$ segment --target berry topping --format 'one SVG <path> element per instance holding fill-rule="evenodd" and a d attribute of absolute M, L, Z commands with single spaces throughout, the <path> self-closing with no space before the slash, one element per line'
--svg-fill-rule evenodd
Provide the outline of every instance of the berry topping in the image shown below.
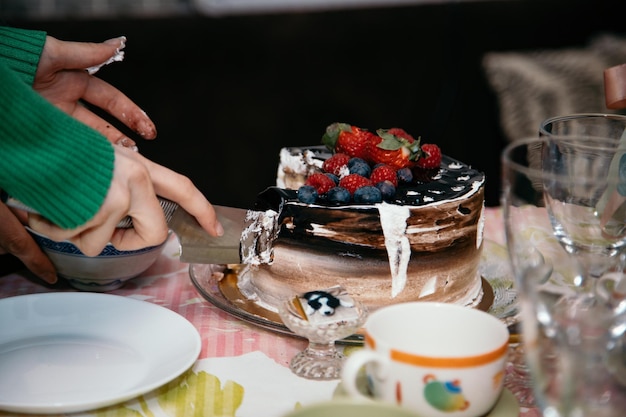
<path fill-rule="evenodd" d="M 358 174 L 350 174 L 340 179 L 339 186 L 344 188 L 349 191 L 351 195 L 354 195 L 355 191 L 362 187 L 373 185 L 369 179 L 362 176 Z"/>
<path fill-rule="evenodd" d="M 350 161 L 350 156 L 346 154 L 342 153 L 337 153 L 326 159 L 323 163 L 322 168 L 325 172 L 333 174 L 339 176 L 342 168 L 347 166 L 349 159 Z"/>
<path fill-rule="evenodd" d="M 373 186 L 363 186 L 355 191 L 353 196 L 355 203 L 360 204 L 371 204 L 380 203 L 382 200 L 382 193 L 377 187 Z"/>
<path fill-rule="evenodd" d="M 378 164 L 373 170 L 370 176 L 371 182 L 376 185 L 380 182 L 385 181 L 390 181 L 395 188 L 398 184 L 398 177 L 395 169 L 388 165 L 384 164 Z"/>
<path fill-rule="evenodd" d="M 396 172 L 397 176 L 399 182 L 406 183 L 411 183 L 413 180 L 413 172 L 408 168 L 404 168 L 400 169 Z"/>
<path fill-rule="evenodd" d="M 421 168 L 430 169 L 435 168 L 439 168 L 441 161 L 442 156 L 440 148 L 435 144 L 423 144 L 421 148 L 423 153 L 423 155 L 418 159 L 417 164 Z"/>
<path fill-rule="evenodd" d="M 351 196 L 349 191 L 342 187 L 334 187 L 327 192 L 327 199 L 329 203 L 337 204 L 339 205 L 343 204 L 347 204 L 351 201 Z"/>
<path fill-rule="evenodd" d="M 309 185 L 314 187 L 319 195 L 322 195 L 332 188 L 336 186 L 335 181 L 328 176 L 322 173 L 314 173 L 307 178 L 305 185 Z"/>
<path fill-rule="evenodd" d="M 358 174 L 364 177 L 369 177 L 372 171 L 370 165 L 364 160 L 360 158 L 353 158 L 348 165 L 350 175 L 351 174 Z"/>
<path fill-rule="evenodd" d="M 318 193 L 314 186 L 307 185 L 302 185 L 298 190 L 297 195 L 300 202 L 307 204 L 311 204 L 315 203 L 318 197 Z"/>
<path fill-rule="evenodd" d="M 368 143 L 375 135 L 368 131 L 345 123 L 333 123 L 327 127 L 326 132 L 322 138 L 322 143 L 326 145 L 329 149 L 335 153 L 344 153 L 352 157 L 357 157 L 366 159 Z"/>
<path fill-rule="evenodd" d="M 374 185 L 380 190 L 382 195 L 382 199 L 385 201 L 390 201 L 394 199 L 396 192 L 396 188 L 390 181 L 386 180 L 385 181 L 379 182 Z"/>
<path fill-rule="evenodd" d="M 378 129 L 375 134 L 365 129 L 345 123 L 333 123 L 327 127 L 321 141 L 334 153 L 322 163 L 321 169 L 309 175 L 305 182 L 306 187 L 302 187 L 298 192 L 300 202 L 317 203 L 338 205 L 354 203 L 359 204 L 368 204 L 381 201 L 398 201 L 399 194 L 406 193 L 406 184 L 426 183 L 433 180 L 439 173 L 442 155 L 438 146 L 434 144 L 420 144 L 420 138 L 416 139 L 402 128 Z"/>
<path fill-rule="evenodd" d="M 380 129 L 377 131 L 378 135 L 373 138 L 369 143 L 368 150 L 369 161 L 375 164 L 382 163 L 389 165 L 396 169 L 399 169 L 415 165 L 415 161 L 422 155 L 419 142 L 414 140 L 409 134 L 400 136 L 390 133 L 394 131 L 399 133 L 397 128 L 388 130 Z"/>

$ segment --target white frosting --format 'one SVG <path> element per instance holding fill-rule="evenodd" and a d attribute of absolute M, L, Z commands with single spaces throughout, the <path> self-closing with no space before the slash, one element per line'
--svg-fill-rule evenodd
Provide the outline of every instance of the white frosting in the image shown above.
<path fill-rule="evenodd" d="M 485 223 L 485 206 L 483 201 L 483 205 L 481 209 L 481 212 L 477 226 L 477 237 L 476 248 L 480 248 L 481 245 L 483 240 L 483 236 Z"/>
<path fill-rule="evenodd" d="M 279 214 L 273 210 L 269 210 L 264 212 L 248 210 L 245 221 L 247 225 L 242 232 L 241 241 L 241 255 L 242 263 L 248 265 L 271 264 L 273 256 L 273 242 L 277 238 L 279 230 L 278 219 Z"/>
<path fill-rule="evenodd" d="M 390 270 L 392 278 L 392 298 L 395 298 L 405 287 L 407 279 L 407 270 L 411 254 L 411 250 L 410 243 L 406 235 L 407 223 L 406 221 L 410 215 L 409 207 L 385 203 L 375 204 L 378 209 L 389 260 Z"/>
<path fill-rule="evenodd" d="M 316 155 L 309 150 L 306 150 L 302 153 L 292 154 L 290 150 L 286 148 L 282 148 L 280 152 L 280 161 L 277 173 L 276 185 L 281 188 L 293 189 L 299 187 L 299 185 L 289 183 L 286 179 L 288 176 L 293 175 L 302 176 L 302 182 L 308 173 L 317 168 L 321 169 L 323 163 L 324 162 L 314 157 Z"/>

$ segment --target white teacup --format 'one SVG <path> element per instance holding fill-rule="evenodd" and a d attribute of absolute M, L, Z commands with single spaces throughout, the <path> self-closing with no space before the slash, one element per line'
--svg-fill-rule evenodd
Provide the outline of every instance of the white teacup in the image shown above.
<path fill-rule="evenodd" d="M 384 307 L 371 314 L 365 325 L 365 348 L 350 355 L 342 369 L 342 381 L 345 391 L 354 398 L 378 400 L 407 407 L 423 417 L 476 417 L 486 414 L 496 403 L 502 392 L 509 336 L 507 328 L 501 321 L 485 312 L 467 307 L 435 302 L 410 302 Z M 359 389 L 357 383 L 359 372 L 364 365 L 371 397 L 366 397 Z"/>

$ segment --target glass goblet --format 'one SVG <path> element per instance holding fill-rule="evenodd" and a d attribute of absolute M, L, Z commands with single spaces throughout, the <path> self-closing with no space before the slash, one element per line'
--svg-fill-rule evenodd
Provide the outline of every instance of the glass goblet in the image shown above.
<path fill-rule="evenodd" d="M 560 136 L 567 136 L 571 135 L 601 137 L 611 138 L 616 140 L 625 137 L 626 127 L 626 116 L 616 114 L 594 113 L 576 113 L 574 114 L 562 115 L 549 118 L 540 123 L 539 132 L 539 137 Z"/>
<path fill-rule="evenodd" d="M 307 348 L 294 356 L 290 362 L 290 369 L 297 375 L 308 379 L 325 380 L 339 379 L 345 356 L 337 350 L 335 342 L 356 333 L 363 325 L 367 317 L 367 307 L 356 299 L 348 298 L 349 304 L 340 305 L 331 309 L 306 311 L 306 299 L 299 294 L 282 302 L 279 308 L 279 314 L 285 325 L 297 335 L 307 338 L 309 342 Z"/>
<path fill-rule="evenodd" d="M 540 185 L 555 236 L 568 253 L 572 254 L 578 261 L 581 267 L 580 285 L 595 286 L 596 279 L 611 269 L 623 267 L 620 256 L 626 247 L 626 180 L 626 160 L 622 163 L 622 158 L 626 153 L 626 144 L 614 138 L 608 138 L 574 134 L 565 136 L 550 135 L 541 138 L 541 148 L 539 153 L 542 177 Z M 620 165 L 624 165 L 624 173 L 620 174 Z"/>
<path fill-rule="evenodd" d="M 603 195 L 609 186 L 618 186 L 618 179 L 608 175 L 608 167 L 601 176 L 598 167 L 607 165 L 615 151 L 606 150 L 606 139 L 582 146 L 579 138 L 544 137 L 520 140 L 507 146 L 502 154 L 502 205 L 507 246 L 520 302 L 523 347 L 532 380 L 536 403 L 544 415 L 552 417 L 621 416 L 626 408 L 626 365 L 624 361 L 624 332 L 626 328 L 626 312 L 597 301 L 592 285 L 585 285 L 590 281 L 580 262 L 580 252 L 608 264 L 618 257 L 625 238 L 621 236 L 603 236 L 602 223 L 596 209 L 599 196 Z"/>

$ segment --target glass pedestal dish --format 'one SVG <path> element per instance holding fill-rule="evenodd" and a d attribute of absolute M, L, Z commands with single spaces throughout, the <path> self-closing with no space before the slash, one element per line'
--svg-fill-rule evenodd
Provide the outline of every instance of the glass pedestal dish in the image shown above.
<path fill-rule="evenodd" d="M 346 297 L 350 304 L 340 305 L 332 309 L 324 304 L 320 310 L 313 310 L 307 303 L 307 293 L 284 301 L 279 308 L 279 314 L 285 325 L 294 333 L 308 339 L 309 343 L 308 347 L 293 358 L 290 363 L 290 369 L 297 375 L 308 379 L 325 380 L 339 379 L 345 356 L 336 349 L 335 342 L 355 333 L 360 329 L 365 322 L 367 315 L 367 308 L 356 300 Z"/>

